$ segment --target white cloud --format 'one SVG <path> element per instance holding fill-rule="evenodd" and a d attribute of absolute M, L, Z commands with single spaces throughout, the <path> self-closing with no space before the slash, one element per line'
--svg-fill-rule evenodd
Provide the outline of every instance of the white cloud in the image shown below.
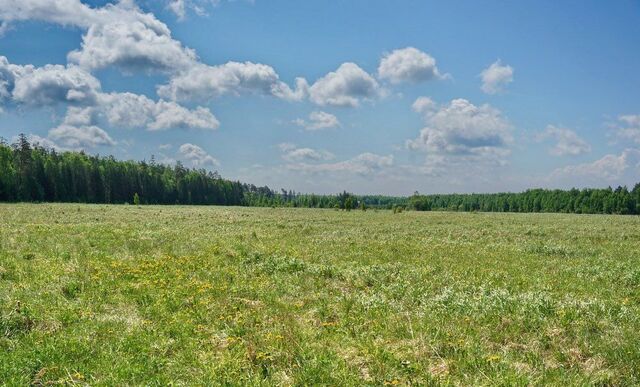
<path fill-rule="evenodd" d="M 179 151 L 180 153 L 185 159 L 190 160 L 194 167 L 199 167 L 215 167 L 220 165 L 219 161 L 210 155 L 200 147 L 196 145 L 189 143 L 185 143 L 180 146 Z"/>
<path fill-rule="evenodd" d="M 380 87 L 376 80 L 354 63 L 347 62 L 341 65 L 335 72 L 331 72 L 316 81 L 309 89 L 310 100 L 319 105 L 327 105 L 349 107 L 357 107 L 362 99 L 372 99 L 380 95 L 381 91 Z"/>
<path fill-rule="evenodd" d="M 112 146 L 117 143 L 102 129 L 95 124 L 96 116 L 95 108 L 89 107 L 84 108 L 69 106 L 62 124 L 50 130 L 48 134 L 49 139 L 67 148 L 78 149 L 100 146 Z"/>
<path fill-rule="evenodd" d="M 481 89 L 488 94 L 495 94 L 503 91 L 506 86 L 513 81 L 514 69 L 510 66 L 506 65 L 502 65 L 500 60 L 499 59 L 481 72 L 482 84 Z"/>
<path fill-rule="evenodd" d="M 432 155 L 447 156 L 447 162 L 462 161 L 489 161 L 501 164 L 503 160 L 510 152 L 507 146 L 512 143 L 511 125 L 502 115 L 500 111 L 488 105 L 476 106 L 464 99 L 454 99 L 448 104 L 435 109 L 430 106 L 426 111 L 424 117 L 426 124 L 416 139 L 407 141 L 408 149 L 423 151 Z M 419 111 L 424 111 L 425 100 L 418 104 Z"/>
<path fill-rule="evenodd" d="M 363 175 L 371 175 L 384 170 L 393 166 L 393 155 L 384 156 L 371 153 L 363 153 L 353 158 L 342 162 L 313 164 L 305 163 L 300 163 L 288 165 L 288 169 L 310 173 L 330 173 L 334 172 Z"/>
<path fill-rule="evenodd" d="M 158 146 L 158 149 L 163 150 L 167 150 L 172 148 L 172 144 L 162 144 Z"/>
<path fill-rule="evenodd" d="M 609 154 L 593 162 L 573 165 L 555 169 L 551 174 L 551 179 L 556 179 L 561 181 L 571 179 L 586 179 L 590 182 L 592 181 L 597 183 L 603 180 L 612 182 L 620 179 L 630 167 L 636 170 L 640 170 L 640 151 L 635 149 L 626 149 L 619 155 Z"/>
<path fill-rule="evenodd" d="M 13 21 L 36 20 L 51 22 L 63 25 L 70 25 L 84 27 L 88 27 L 96 16 L 96 11 L 92 9 L 78 0 L 4 0 L 0 2 L 0 19 L 9 22 Z"/>
<path fill-rule="evenodd" d="M 149 130 L 165 130 L 171 128 L 185 128 L 208 129 L 213 130 L 219 128 L 219 122 L 207 108 L 199 107 L 193 110 L 189 110 L 173 102 L 160 101 L 156 104 L 159 108 L 159 112 L 155 117 L 155 121 L 148 125 Z"/>
<path fill-rule="evenodd" d="M 201 107 L 191 110 L 170 101 L 154 101 L 145 96 L 128 93 L 102 93 L 100 82 L 93 76 L 77 66 L 46 65 L 42 67 L 11 65 L 5 57 L 0 56 L 0 103 L 9 99 L 17 103 L 34 106 L 50 106 L 65 102 L 69 107 L 65 121 L 69 125 L 89 125 L 89 121 L 95 121 L 94 115 L 98 113 L 104 114 L 111 125 L 129 127 L 143 127 L 149 130 L 164 130 L 172 128 L 192 128 L 213 130 L 219 128 L 219 122 L 209 109 Z M 90 120 L 87 116 L 84 123 L 70 122 L 78 120 L 80 112 L 91 115 Z M 86 107 L 91 109 L 72 109 L 75 107 Z"/>
<path fill-rule="evenodd" d="M 335 115 L 321 111 L 314 111 L 309 114 L 308 122 L 301 118 L 294 120 L 295 124 L 307 130 L 312 131 L 333 128 L 338 127 L 341 125 L 338 119 Z"/>
<path fill-rule="evenodd" d="M 279 147 L 282 153 L 282 158 L 287 161 L 291 162 L 308 161 L 314 161 L 329 160 L 334 158 L 334 155 L 327 151 L 321 150 L 316 150 L 309 148 L 298 148 L 295 144 L 289 143 L 280 143 Z"/>
<path fill-rule="evenodd" d="M 0 37 L 3 37 L 6 33 L 8 31 L 12 29 L 11 25 L 7 22 L 0 22 Z"/>
<path fill-rule="evenodd" d="M 64 145 L 69 148 L 78 149 L 76 148 L 94 147 L 102 145 L 112 146 L 116 144 L 106 132 L 100 128 L 94 125 L 88 126 L 75 126 L 63 124 L 49 131 L 49 138 Z"/>
<path fill-rule="evenodd" d="M 256 93 L 273 96 L 288 100 L 301 100 L 306 94 L 307 83 L 302 79 L 296 79 L 296 90 L 292 90 L 288 85 L 279 80 L 279 76 L 271 66 L 249 62 L 229 62 L 223 65 L 211 66 L 200 64 L 196 65 L 172 78 L 169 83 L 158 87 L 158 95 L 174 100 L 209 100 L 226 94 L 237 95 L 244 93 Z"/>
<path fill-rule="evenodd" d="M 210 66 L 200 63 L 194 51 L 172 38 L 170 29 L 152 14 L 141 11 L 132 0 L 124 0 L 93 9 L 77 0 L 7 0 L 0 4 L 0 19 L 6 21 L 29 20 L 39 20 L 66 25 L 71 25 L 86 29 L 81 48 L 68 54 L 69 62 L 87 70 L 116 67 L 127 73 L 138 71 L 171 73 L 172 77 L 167 85 L 159 86 L 158 91 L 160 95 L 173 100 L 207 100 L 225 94 L 239 94 L 243 92 L 253 92 L 269 95 L 288 100 L 300 100 L 306 97 L 308 86 L 303 78 L 296 79 L 296 88 L 292 89 L 285 83 L 281 81 L 273 68 L 263 64 L 230 62 L 219 66 Z M 191 1 L 178 1 L 169 5 L 179 12 L 186 7 L 196 9 L 196 3 Z M 74 99 L 82 97 L 71 95 Z"/>
<path fill-rule="evenodd" d="M 536 137 L 540 141 L 547 139 L 552 139 L 556 141 L 555 145 L 549 149 L 549 153 L 555 156 L 568 156 L 566 155 L 574 156 L 590 152 L 591 150 L 591 146 L 575 132 L 569 129 L 550 125 Z"/>
<path fill-rule="evenodd" d="M 204 16 L 208 15 L 206 8 L 212 6 L 216 6 L 220 4 L 223 0 L 167 0 L 167 8 L 176 15 L 179 21 L 183 21 L 186 16 L 188 11 L 193 11 L 196 15 L 200 16 Z M 247 2 L 253 3 L 253 0 L 247 0 Z M 231 1 L 236 1 L 234 0 L 228 0 Z"/>
<path fill-rule="evenodd" d="M 17 103 L 35 106 L 48 106 L 63 103 L 75 105 L 89 105 L 95 103 L 101 87 L 100 81 L 90 74 L 77 66 L 47 65 L 38 68 L 32 65 L 17 65 L 9 63 L 6 57 L 0 55 L 0 102 L 10 99 Z"/>
<path fill-rule="evenodd" d="M 12 65 L 12 81 L 6 80 L 1 88 L 0 94 L 6 95 L 10 86 L 12 88 L 11 93 L 13 98 L 16 102 L 30 105 L 45 106 L 63 103 L 87 105 L 95 102 L 101 86 L 99 81 L 89 73 L 75 66 L 66 67 L 61 65 L 47 65 L 37 68 L 31 65 L 23 66 Z M 1 57 L 0 60 L 7 58 Z M 10 68 L 6 65 L 5 69 Z"/>
<path fill-rule="evenodd" d="M 126 72 L 141 71 L 175 72 L 193 66 L 197 59 L 195 51 L 185 47 L 178 41 L 173 39 L 167 26 L 150 14 L 143 14 L 136 9 L 130 9 L 119 13 L 119 17 L 109 18 L 103 22 L 91 25 L 83 37 L 82 48 L 69 53 L 68 60 L 88 69 L 99 69 L 114 66 L 120 68 Z"/>
<path fill-rule="evenodd" d="M 640 115 L 620 115 L 619 120 L 627 124 L 628 125 L 636 127 L 640 127 Z"/>
<path fill-rule="evenodd" d="M 143 95 L 128 93 L 112 93 L 101 95 L 101 107 L 111 125 L 129 127 L 144 127 L 150 130 L 165 130 L 173 128 L 190 128 L 210 130 L 216 130 L 219 126 L 219 122 L 209 109 L 202 107 L 198 107 L 194 110 L 190 110 L 175 103 L 161 100 L 154 101 Z"/>
<path fill-rule="evenodd" d="M 408 48 L 394 50 L 390 54 L 386 54 L 381 60 L 378 69 L 378 75 L 380 79 L 386 79 L 395 84 L 406 82 L 416 83 L 433 79 L 443 78 L 436 65 L 435 59 L 429 55 L 413 47 L 406 47 Z"/>
<path fill-rule="evenodd" d="M 178 20 L 184 20 L 184 19 L 186 15 L 186 7 L 185 0 L 170 0 L 168 3 L 167 7 L 178 17 Z"/>
<path fill-rule="evenodd" d="M 197 59 L 194 51 L 185 47 L 178 41 L 172 38 L 169 28 L 152 14 L 142 12 L 135 4 L 134 0 L 123 0 L 94 9 L 76 0 L 5 0 L 0 2 L 0 19 L 6 22 L 29 20 L 37 20 L 65 25 L 75 26 L 87 30 L 83 37 L 82 48 L 69 53 L 68 58 L 70 62 L 91 70 L 115 66 L 127 72 L 134 71 L 159 71 L 172 72 L 192 66 Z"/>
<path fill-rule="evenodd" d="M 393 166 L 393 155 L 383 156 L 371 153 L 363 153 L 353 158 L 344 161 L 334 162 L 325 162 L 335 158 L 335 155 L 325 150 L 317 150 L 310 148 L 301 148 L 292 143 L 281 143 L 278 146 L 282 153 L 282 158 L 289 163 L 286 168 L 293 171 L 308 173 L 332 173 L 332 172 L 363 175 L 370 175 L 387 169 Z"/>
<path fill-rule="evenodd" d="M 419 114 L 424 115 L 437 109 L 437 105 L 431 98 L 427 97 L 418 97 L 412 105 L 412 110 Z"/>
<path fill-rule="evenodd" d="M 77 107 L 69 106 L 67 110 L 63 123 L 68 125 L 79 126 L 87 125 L 91 125 L 95 124 L 97 111 L 94 107 Z"/>
<path fill-rule="evenodd" d="M 622 115 L 618 117 L 620 123 L 617 129 L 617 135 L 619 139 L 626 140 L 630 140 L 640 145 L 640 115 Z"/>
<path fill-rule="evenodd" d="M 0 55 L 0 102 L 3 102 L 8 99 L 12 98 L 13 89 L 15 85 L 15 78 L 17 74 L 22 72 L 23 66 L 19 66 L 11 64 L 6 57 Z"/>

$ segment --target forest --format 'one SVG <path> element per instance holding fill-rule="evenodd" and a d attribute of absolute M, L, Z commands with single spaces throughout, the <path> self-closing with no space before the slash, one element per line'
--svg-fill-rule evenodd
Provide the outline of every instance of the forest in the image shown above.
<path fill-rule="evenodd" d="M 355 195 L 345 192 L 334 195 L 303 194 L 285 190 L 276 191 L 266 186 L 262 187 L 222 178 L 217 172 L 188 168 L 178 161 L 174 167 L 157 163 L 152 156 L 150 161 L 120 161 L 111 156 L 106 157 L 71 151 L 60 152 L 30 143 L 25 135 L 20 135 L 13 145 L 0 138 L 0 202 L 48 202 L 170 204 L 203 205 L 228 205 L 270 207 L 294 207 L 352 209 L 381 208 L 426 211 L 541 212 L 608 214 L 640 214 L 640 182 L 630 190 L 622 185 L 616 188 L 559 190 L 533 189 L 518 193 L 413 195 L 409 197 L 374 195 Z"/>

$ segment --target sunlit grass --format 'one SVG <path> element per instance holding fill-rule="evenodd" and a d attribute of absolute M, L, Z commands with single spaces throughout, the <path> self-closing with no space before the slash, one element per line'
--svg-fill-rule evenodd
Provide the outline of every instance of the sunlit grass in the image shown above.
<path fill-rule="evenodd" d="M 44 205 L 0 205 L 0 381 L 10 384 L 58 382 L 88 384 L 310 384 L 350 385 L 373 384 L 639 384 L 640 378 L 640 221 L 639 217 L 538 214 L 397 213 L 389 211 L 343 212 L 330 210 L 144 206 Z"/>

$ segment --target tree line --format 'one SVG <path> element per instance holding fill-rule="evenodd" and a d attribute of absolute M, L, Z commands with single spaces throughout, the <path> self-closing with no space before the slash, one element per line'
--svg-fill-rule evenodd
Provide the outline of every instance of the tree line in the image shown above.
<path fill-rule="evenodd" d="M 559 190 L 533 189 L 518 193 L 474 194 L 418 195 L 414 195 L 408 199 L 408 208 L 423 211 L 433 211 L 437 210 L 456 211 L 509 212 L 546 212 L 596 214 L 640 214 L 640 182 L 630 192 L 627 187 L 620 186 L 615 189 L 610 188 L 602 189 L 583 189 Z"/>
<path fill-rule="evenodd" d="M 216 173 L 186 168 L 180 162 L 172 167 L 159 164 L 152 158 L 150 162 L 119 161 L 111 157 L 103 157 L 77 152 L 61 152 L 30 144 L 24 135 L 20 135 L 16 143 L 9 145 L 4 141 L 0 142 L 0 201 L 9 202 L 69 202 L 92 203 L 131 203 L 136 195 L 141 204 L 201 204 L 242 205 L 245 186 L 239 182 L 235 182 L 223 179 Z"/>
<path fill-rule="evenodd" d="M 547 212 L 621 214 L 640 214 L 640 182 L 631 191 L 626 188 L 552 190 L 534 189 L 519 193 L 423 195 L 416 193 L 410 197 L 375 195 L 354 195 L 345 191 L 335 195 L 303 194 L 285 190 L 275 191 L 266 186 L 260 187 L 222 178 L 218 173 L 200 169 L 187 168 L 178 161 L 174 167 L 156 163 L 153 156 L 150 161 L 120 161 L 111 156 L 104 157 L 71 151 L 60 152 L 30 143 L 25 135 L 20 135 L 14 144 L 9 144 L 0 138 L 0 202 L 49 202 L 165 204 L 233 205 L 272 207 L 332 208 L 345 210 L 374 208 L 407 209 L 422 211 Z"/>

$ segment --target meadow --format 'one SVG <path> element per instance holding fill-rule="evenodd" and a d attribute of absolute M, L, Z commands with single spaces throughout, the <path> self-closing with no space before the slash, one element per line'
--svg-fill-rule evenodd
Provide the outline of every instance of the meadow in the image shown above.
<path fill-rule="evenodd" d="M 0 204 L 0 383 L 8 385 L 83 384 L 98 385 L 235 384 L 254 385 L 528 385 L 640 385 L 640 217 L 634 216 L 535 214 L 361 211 L 271 208 L 50 204 Z"/>

